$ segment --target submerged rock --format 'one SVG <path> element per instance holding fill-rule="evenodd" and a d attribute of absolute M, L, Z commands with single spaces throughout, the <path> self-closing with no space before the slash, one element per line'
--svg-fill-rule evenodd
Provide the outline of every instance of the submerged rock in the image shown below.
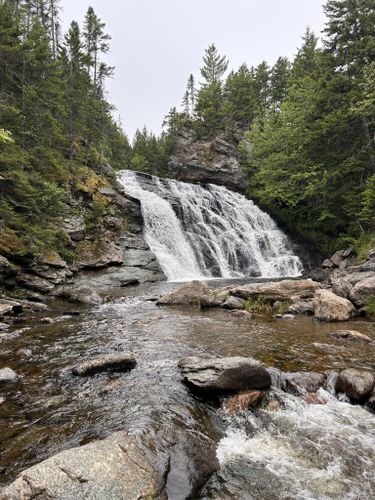
<path fill-rule="evenodd" d="M 338 339 L 343 339 L 357 342 L 372 343 L 372 339 L 369 337 L 359 332 L 352 330 L 338 330 L 338 331 L 330 333 L 329 335 L 333 338 Z"/>
<path fill-rule="evenodd" d="M 8 367 L 7 367 L 0 369 L 0 385 L 8 383 L 15 382 L 17 379 L 17 375 L 15 371 Z"/>
<path fill-rule="evenodd" d="M 34 498 L 49 499 L 71 499 L 78 500 L 89 499 L 93 500 L 114 499 L 133 499 L 164 498 L 161 493 L 163 482 L 143 454 L 138 448 L 134 440 L 124 432 L 117 432 L 108 438 L 64 451 L 22 472 L 16 480 L 0 492 L 0 499 L 5 500 L 25 499 L 30 500 Z"/>
<path fill-rule="evenodd" d="M 116 353 L 114 354 L 102 355 L 88 360 L 72 368 L 72 373 L 77 376 L 86 376 L 108 370 L 111 371 L 126 371 L 135 367 L 137 363 L 135 357 L 130 353 Z"/>
<path fill-rule="evenodd" d="M 271 377 L 269 373 L 262 363 L 251 358 L 241 357 L 211 358 L 201 358 L 193 356 L 182 359 L 178 365 L 181 370 L 186 382 L 195 388 L 210 392 L 235 392 L 253 389 L 268 389 L 271 385 Z"/>
<path fill-rule="evenodd" d="M 325 374 L 314 372 L 297 372 L 293 373 L 288 373 L 284 375 L 282 387 L 285 391 L 301 396 L 305 395 L 307 393 L 316 393 L 320 388 L 324 386 L 326 378 Z"/>
<path fill-rule="evenodd" d="M 240 393 L 229 397 L 224 400 L 222 406 L 225 413 L 229 415 L 233 415 L 239 412 L 247 410 L 247 409 L 256 407 L 262 400 L 265 394 L 261 391 L 255 390 L 248 390 Z"/>
<path fill-rule="evenodd" d="M 373 389 L 375 384 L 375 378 L 373 374 L 366 371 L 354 369 L 346 369 L 338 375 L 335 386 L 336 392 L 346 394 L 351 399 L 358 402 L 362 402 L 369 396 Z"/>
<path fill-rule="evenodd" d="M 328 290 L 318 290 L 315 295 L 314 300 L 315 317 L 322 321 L 334 322 L 339 321 L 346 321 L 353 317 L 355 313 L 355 309 L 352 303 L 348 300 L 338 296 Z"/>

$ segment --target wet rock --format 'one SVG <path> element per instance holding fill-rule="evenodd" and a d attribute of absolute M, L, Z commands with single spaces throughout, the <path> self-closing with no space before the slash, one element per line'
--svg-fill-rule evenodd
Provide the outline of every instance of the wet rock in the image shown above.
<path fill-rule="evenodd" d="M 322 321 L 334 322 L 337 321 L 346 321 L 353 317 L 355 313 L 355 309 L 352 303 L 346 299 L 338 296 L 328 290 L 318 290 L 315 295 L 314 300 L 315 317 Z"/>
<path fill-rule="evenodd" d="M 63 283 L 67 278 L 72 276 L 73 274 L 69 269 L 65 268 L 52 268 L 46 265 L 40 265 L 34 264 L 28 268 L 31 272 L 39 277 L 44 279 L 50 282 L 55 285 Z"/>
<path fill-rule="evenodd" d="M 329 334 L 332 338 L 348 340 L 358 342 L 371 343 L 372 339 L 369 337 L 359 332 L 352 330 L 339 330 Z"/>
<path fill-rule="evenodd" d="M 95 289 L 87 285 L 82 285 L 80 286 L 74 286 L 70 287 L 68 286 L 60 288 L 56 293 L 57 296 L 61 297 L 73 302 L 77 302 L 82 303 L 88 305 L 97 305 L 103 302 L 101 298 Z"/>
<path fill-rule="evenodd" d="M 40 323 L 45 324 L 53 324 L 55 322 L 52 318 L 46 317 L 41 319 L 40 318 Z"/>
<path fill-rule="evenodd" d="M 10 325 L 9 324 L 0 322 L 0 332 L 3 331 L 7 331 L 5 330 L 9 329 Z"/>
<path fill-rule="evenodd" d="M 135 367 L 137 363 L 135 357 L 130 353 L 114 353 L 116 354 L 101 355 L 88 360 L 72 368 L 72 373 L 77 376 L 86 376 L 105 371 L 117 371 L 115 372 L 127 371 Z"/>
<path fill-rule="evenodd" d="M 76 253 L 80 256 L 77 262 L 75 262 L 78 269 L 97 269 L 113 265 L 118 267 L 124 263 L 123 255 L 123 251 L 120 246 L 116 245 L 113 241 L 103 239 L 101 240 L 90 241 L 86 240 L 79 243 L 76 248 Z"/>
<path fill-rule="evenodd" d="M 17 277 L 17 282 L 20 286 L 43 293 L 49 293 L 54 289 L 55 285 L 46 279 L 35 275 L 26 273 L 23 273 Z"/>
<path fill-rule="evenodd" d="M 314 304 L 313 300 L 301 299 L 296 301 L 287 308 L 286 313 L 288 314 L 297 315 L 295 314 L 313 315 L 314 313 Z"/>
<path fill-rule="evenodd" d="M 15 371 L 8 367 L 0 369 L 0 385 L 8 383 L 15 382 L 17 379 L 17 375 Z"/>
<path fill-rule="evenodd" d="M 49 266 L 63 269 L 67 268 L 67 264 L 65 260 L 61 258 L 61 257 L 58 253 L 54 251 L 50 251 L 42 256 L 40 259 L 40 263 Z"/>
<path fill-rule="evenodd" d="M 230 295 L 221 306 L 222 308 L 232 310 L 241 310 L 245 309 L 245 301 L 239 297 L 235 297 Z"/>
<path fill-rule="evenodd" d="M 205 296 L 211 292 L 207 283 L 198 281 L 194 281 L 191 283 L 187 284 L 164 295 L 157 300 L 156 304 L 159 305 L 196 305 L 196 306 L 201 304 L 201 298 Z"/>
<path fill-rule="evenodd" d="M 373 391 L 370 396 L 366 403 L 366 406 L 370 411 L 375 413 L 375 391 Z"/>
<path fill-rule="evenodd" d="M 29 349 L 25 348 L 21 348 L 17 350 L 16 350 L 14 354 L 16 358 L 24 359 L 33 357 L 32 356 L 32 351 Z"/>
<path fill-rule="evenodd" d="M 366 279 L 357 283 L 350 292 L 349 298 L 354 304 L 358 306 L 362 306 L 366 304 L 368 298 L 375 295 L 375 276 Z"/>
<path fill-rule="evenodd" d="M 18 300 L 18 301 L 22 307 L 23 311 L 40 312 L 45 312 L 49 310 L 49 308 L 45 303 L 26 300 Z"/>
<path fill-rule="evenodd" d="M 281 316 L 281 319 L 287 320 L 291 320 L 295 319 L 295 318 L 294 314 L 293 314 L 287 313 L 289 314 L 285 314 Z"/>
<path fill-rule="evenodd" d="M 333 262 L 329 259 L 325 259 L 322 264 L 322 267 L 326 269 L 330 269 L 335 267 Z"/>
<path fill-rule="evenodd" d="M 0 407 L 4 402 L 5 404 L 6 398 L 5 397 L 1 397 L 0 395 Z"/>
<path fill-rule="evenodd" d="M 16 480 L 1 491 L 0 498 L 4 500 L 43 498 L 68 499 L 81 500 L 86 499 L 97 500 L 110 499 L 163 498 L 160 492 L 162 488 L 163 482 L 138 447 L 134 440 L 124 432 L 119 432 L 101 441 L 96 441 L 83 446 L 66 450 L 22 472 Z"/>
<path fill-rule="evenodd" d="M 253 316 L 252 315 L 250 312 L 243 310 L 235 310 L 231 312 L 231 315 L 232 317 L 246 320 L 251 320 Z"/>
<path fill-rule="evenodd" d="M 301 396 L 305 395 L 307 393 L 316 393 L 320 388 L 324 386 L 325 380 L 326 378 L 324 374 L 315 372 L 297 372 L 293 373 L 289 373 L 285 374 L 282 386 L 283 390 L 287 392 Z"/>
<path fill-rule="evenodd" d="M 193 356 L 180 360 L 178 365 L 182 372 L 185 381 L 194 388 L 203 390 L 209 392 L 235 392 L 253 389 L 266 389 L 270 387 L 271 383 L 271 377 L 269 373 L 262 363 L 251 358 L 241 357 L 213 358 L 201 358 Z"/>
<path fill-rule="evenodd" d="M 222 306 L 227 299 L 228 298 L 228 294 L 227 292 L 223 292 L 212 290 L 210 290 L 206 293 L 201 295 L 200 300 L 200 306 L 203 308 L 207 308 L 218 307 Z"/>
<path fill-rule="evenodd" d="M 271 399 L 263 409 L 266 411 L 271 412 L 278 411 L 281 407 L 281 405 L 279 401 L 275 399 Z"/>
<path fill-rule="evenodd" d="M 22 311 L 22 307 L 20 303 L 20 302 L 12 300 L 4 299 L 0 299 L 0 316 L 3 316 L 11 314 L 18 314 Z"/>
<path fill-rule="evenodd" d="M 340 373 L 336 381 L 335 389 L 337 393 L 344 393 L 351 399 L 358 402 L 364 401 L 369 396 L 373 389 L 375 384 L 375 379 L 373 374 L 366 371 L 354 369 L 347 369 Z"/>
<path fill-rule="evenodd" d="M 229 397 L 224 400 L 222 406 L 225 413 L 229 415 L 233 415 L 239 412 L 247 410 L 250 408 L 253 408 L 260 404 L 265 394 L 261 391 L 253 390 L 248 390 L 240 393 Z"/>
<path fill-rule="evenodd" d="M 262 297 L 264 300 L 272 302 L 290 300 L 297 298 L 313 298 L 317 290 L 321 288 L 320 284 L 309 279 L 303 280 L 283 280 L 278 282 L 258 283 L 250 284 L 235 288 L 231 290 L 231 294 L 245 299 Z"/>
<path fill-rule="evenodd" d="M 323 405 L 327 404 L 329 400 L 327 396 L 322 392 L 320 391 L 316 391 L 318 392 L 313 392 L 305 394 L 303 397 L 303 399 L 306 403 L 311 404 Z"/>
<path fill-rule="evenodd" d="M 1 255 L 0 256 L 0 276 L 4 276 L 6 277 L 18 275 L 19 271 L 19 267 L 11 263 L 8 259 Z"/>

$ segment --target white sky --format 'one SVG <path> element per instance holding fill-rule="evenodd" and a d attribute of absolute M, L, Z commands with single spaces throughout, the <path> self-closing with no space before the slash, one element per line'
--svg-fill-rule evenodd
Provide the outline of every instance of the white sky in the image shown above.
<path fill-rule="evenodd" d="M 308 24 L 318 35 L 323 28 L 325 20 L 323 10 L 324 0 L 61 0 L 63 23 L 65 30 L 73 19 L 81 23 L 89 5 L 93 6 L 97 14 L 106 24 L 106 30 L 112 37 L 110 54 L 106 56 L 106 62 L 116 67 L 115 78 L 107 82 L 109 100 L 117 107 L 116 116 L 120 115 L 125 130 L 131 140 L 136 129 L 146 124 L 149 130 L 159 133 L 163 119 L 171 107 L 180 105 L 189 74 L 193 73 L 198 77 L 204 49 L 211 43 L 215 43 L 221 53 L 230 59 L 230 69 L 237 69 L 244 61 L 250 66 L 259 64 L 263 59 L 272 65 L 279 56 L 293 57 Z"/>

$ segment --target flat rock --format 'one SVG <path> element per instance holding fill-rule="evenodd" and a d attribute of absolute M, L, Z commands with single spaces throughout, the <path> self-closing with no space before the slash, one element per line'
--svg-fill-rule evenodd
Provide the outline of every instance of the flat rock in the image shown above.
<path fill-rule="evenodd" d="M 110 354 L 98 356 L 88 360 L 72 368 L 72 373 L 77 376 L 86 376 L 105 371 L 114 371 L 118 372 L 130 370 L 135 367 L 137 363 L 135 357 L 130 353 L 117 353 L 113 354 Z"/>
<path fill-rule="evenodd" d="M 55 285 L 46 279 L 36 275 L 25 273 L 23 273 L 17 277 L 17 282 L 20 286 L 43 293 L 49 293 L 54 289 Z"/>
<path fill-rule="evenodd" d="M 305 395 L 307 393 L 316 393 L 320 388 L 324 386 L 325 381 L 326 377 L 324 374 L 315 372 L 295 372 L 284 374 L 283 379 L 282 387 L 285 391 L 301 396 Z"/>
<path fill-rule="evenodd" d="M 0 369 L 0 385 L 16 381 L 17 377 L 17 375 L 15 371 L 8 367 L 7 367 Z"/>
<path fill-rule="evenodd" d="M 372 343 L 372 339 L 369 337 L 357 331 L 351 330 L 339 330 L 329 334 L 332 338 L 348 340 L 357 342 Z"/>
<path fill-rule="evenodd" d="M 315 317 L 320 320 L 329 322 L 346 321 L 353 317 L 355 313 L 355 309 L 352 303 L 348 300 L 342 297 L 340 297 L 328 290 L 318 290 L 314 297 L 314 303 Z"/>
<path fill-rule="evenodd" d="M 18 312 L 22 312 L 22 308 L 21 304 L 17 301 L 5 299 L 0 299 L 0 316 L 2 316 L 10 314 L 14 314 Z"/>
<path fill-rule="evenodd" d="M 81 303 L 88 305 L 97 305 L 102 303 L 102 299 L 93 287 L 86 285 L 79 285 L 77 286 L 71 286 L 73 287 L 66 286 L 59 289 L 56 293 L 56 295 L 64 298 L 72 302 L 76 302 Z"/>
<path fill-rule="evenodd" d="M 307 279 L 303 279 L 301 280 L 283 280 L 278 282 L 256 283 L 234 288 L 231 290 L 231 294 L 245 299 L 262 297 L 265 300 L 273 302 L 278 300 L 280 301 L 291 300 L 297 298 L 313 298 L 317 290 L 321 288 L 321 285 L 317 282 Z"/>
<path fill-rule="evenodd" d="M 266 389 L 270 387 L 271 383 L 271 377 L 269 373 L 262 363 L 251 358 L 241 357 L 211 358 L 201 358 L 193 356 L 180 360 L 178 365 L 181 370 L 186 382 L 197 389 L 203 390 L 209 392 L 235 392 L 253 389 Z"/>
<path fill-rule="evenodd" d="M 138 447 L 133 439 L 124 432 L 118 432 L 104 440 L 92 442 L 83 446 L 66 450 L 22 472 L 16 480 L 0 492 L 0 500 L 14 500 L 19 499 L 30 500 L 34 498 L 46 499 L 87 500 L 121 499 L 126 500 L 140 499 L 163 498 L 160 494 L 162 482 L 158 475 Z"/>
<path fill-rule="evenodd" d="M 77 245 L 76 252 L 80 257 L 75 264 L 79 269 L 96 269 L 106 267 L 112 265 L 119 266 L 124 263 L 123 252 L 122 248 L 113 242 L 108 240 L 103 239 L 103 240 L 94 241 L 84 240 Z"/>
<path fill-rule="evenodd" d="M 10 326 L 8 325 L 10 324 L 0 322 L 0 332 L 3 331 L 4 331 L 8 330 Z"/>
<path fill-rule="evenodd" d="M 349 297 L 352 302 L 358 306 L 362 306 L 366 304 L 368 298 L 374 296 L 375 296 L 375 276 L 373 276 L 358 282 L 352 289 L 350 292 Z"/>
<path fill-rule="evenodd" d="M 346 369 L 338 375 L 335 386 L 336 393 L 344 393 L 352 400 L 360 402 L 365 400 L 369 396 L 373 389 L 375 384 L 375 379 L 373 374 L 366 371 L 354 369 Z"/>
<path fill-rule="evenodd" d="M 245 303 L 244 299 L 243 299 L 229 295 L 225 301 L 221 306 L 222 308 L 232 310 L 241 310 L 245 309 Z"/>
<path fill-rule="evenodd" d="M 245 320 L 251 320 L 253 317 L 251 313 L 247 311 L 243 310 L 233 310 L 235 311 L 231 311 L 231 317 L 237 318 Z"/>
<path fill-rule="evenodd" d="M 193 305 L 200 306 L 202 296 L 205 296 L 211 292 L 211 291 L 207 283 L 199 281 L 193 281 L 193 282 L 182 286 L 182 287 L 175 289 L 159 298 L 156 303 L 158 305 Z"/>

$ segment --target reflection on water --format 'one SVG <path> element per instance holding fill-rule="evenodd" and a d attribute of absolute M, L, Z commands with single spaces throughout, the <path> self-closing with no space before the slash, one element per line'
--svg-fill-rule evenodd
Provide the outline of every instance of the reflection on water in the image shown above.
<path fill-rule="evenodd" d="M 40 324 L 38 320 L 0 334 L 0 366 L 10 366 L 21 376 L 17 384 L 0 388 L 0 396 L 6 396 L 6 402 L 0 406 L 0 483 L 8 482 L 21 470 L 63 449 L 81 444 L 119 429 L 127 429 L 149 445 L 173 454 L 168 489 L 171 498 L 185 498 L 195 485 L 204 480 L 202 460 L 213 461 L 216 447 L 219 442 L 219 458 L 225 462 L 231 456 L 227 446 L 234 438 L 231 429 L 224 440 L 220 442 L 226 424 L 216 409 L 192 396 L 182 383 L 176 364 L 181 357 L 200 352 L 208 352 L 228 356 L 235 355 L 252 356 L 285 371 L 309 369 L 320 371 L 350 367 L 375 368 L 375 347 L 330 339 L 328 334 L 338 328 L 355 329 L 375 339 L 373 323 L 358 321 L 342 324 L 321 324 L 308 317 L 298 317 L 289 321 L 258 317 L 250 321 L 241 320 L 224 311 L 169 308 L 158 308 L 153 302 L 145 300 L 175 285 L 164 283 L 129 289 L 97 309 L 81 309 L 81 316 L 61 317 L 68 305 L 56 303 L 58 322 L 52 325 Z M 370 473 L 375 467 L 375 458 L 363 444 L 368 439 L 369 447 L 374 435 L 374 416 L 361 409 L 333 401 L 326 407 L 308 406 L 289 397 L 288 409 L 272 415 L 266 432 L 250 438 L 240 426 L 234 430 L 237 443 L 233 448 L 243 450 L 247 462 L 259 466 L 267 463 L 268 471 L 284 487 L 280 477 L 274 473 L 275 468 L 290 476 L 290 469 L 279 464 L 294 442 L 301 441 L 301 447 L 308 449 L 309 439 L 316 447 L 308 462 L 299 462 L 294 448 L 289 463 L 301 475 L 301 481 L 294 480 L 293 487 L 297 493 L 306 484 L 306 496 L 292 498 L 315 498 L 314 473 L 318 478 L 323 466 L 327 478 L 340 467 L 338 491 L 346 491 L 343 485 L 363 476 L 363 466 L 349 465 L 361 446 L 369 471 L 367 481 L 375 487 Z M 88 378 L 73 378 L 67 368 L 78 360 L 100 353 L 132 350 L 138 361 L 137 369 L 125 374 L 101 374 Z M 29 359 L 16 358 L 15 351 L 21 348 L 32 349 L 33 356 Z M 251 449 L 263 449 L 260 460 L 251 456 Z M 346 430 L 336 435 L 329 430 L 343 425 Z M 322 462 L 314 462 L 313 458 L 321 449 Z M 311 483 L 302 479 L 303 474 L 311 475 Z M 324 427 L 326 421 L 326 431 L 318 435 L 317 429 Z M 325 498 L 338 498 L 327 490 Z M 341 446 L 332 447 L 335 439 Z M 337 457 L 330 460 L 334 449 Z M 347 446 L 342 446 L 346 434 Z M 340 419 L 346 418 L 346 425 Z"/>

